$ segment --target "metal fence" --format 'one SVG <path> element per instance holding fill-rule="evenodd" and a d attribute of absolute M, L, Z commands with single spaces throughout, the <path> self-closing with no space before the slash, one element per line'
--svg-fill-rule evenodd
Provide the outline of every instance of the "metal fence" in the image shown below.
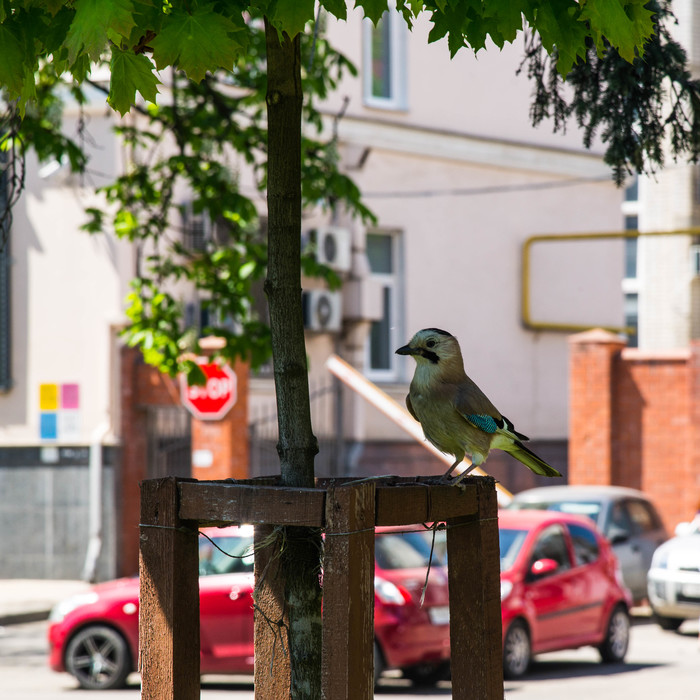
<path fill-rule="evenodd" d="M 344 441 L 342 431 L 342 388 L 336 382 L 319 385 L 311 385 L 310 390 L 312 428 L 319 444 L 319 452 L 315 459 L 315 472 L 317 476 L 331 477 L 343 475 L 343 451 Z M 251 419 L 249 428 L 250 450 L 250 475 L 255 476 L 279 474 L 280 468 L 277 450 L 278 435 L 278 420 L 276 404 L 260 409 Z"/>

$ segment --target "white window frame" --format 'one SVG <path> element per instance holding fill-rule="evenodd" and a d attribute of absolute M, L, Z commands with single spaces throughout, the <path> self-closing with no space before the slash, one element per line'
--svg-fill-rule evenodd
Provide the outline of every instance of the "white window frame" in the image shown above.
<path fill-rule="evenodd" d="M 407 94 L 407 26 L 403 18 L 395 8 L 395 3 L 390 1 L 388 13 L 384 19 L 389 21 L 390 47 L 390 69 L 391 93 L 390 97 L 380 97 L 372 94 L 372 31 L 374 25 L 370 19 L 363 19 L 362 50 L 363 65 L 362 69 L 364 104 L 368 107 L 391 110 L 406 110 L 408 105 Z"/>
<path fill-rule="evenodd" d="M 403 279 L 402 248 L 403 238 L 399 230 L 368 230 L 367 235 L 371 234 L 391 237 L 392 243 L 392 273 L 380 273 L 370 272 L 370 278 L 381 286 L 382 294 L 385 287 L 389 287 L 391 291 L 390 303 L 389 348 L 389 359 L 390 365 L 388 369 L 375 369 L 371 367 L 371 337 L 368 333 L 365 352 L 365 373 L 368 379 L 377 382 L 397 382 L 400 378 L 399 374 L 400 370 L 399 359 L 395 354 L 393 350 L 406 343 L 403 339 L 403 302 L 404 298 Z"/>

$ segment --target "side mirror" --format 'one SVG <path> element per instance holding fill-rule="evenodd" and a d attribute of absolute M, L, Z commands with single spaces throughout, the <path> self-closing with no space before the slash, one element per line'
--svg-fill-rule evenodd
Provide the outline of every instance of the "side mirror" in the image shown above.
<path fill-rule="evenodd" d="M 621 544 L 629 540 L 630 534 L 628 531 L 621 528 L 613 528 L 610 532 L 609 537 L 610 543 L 614 545 L 617 544 Z"/>
<path fill-rule="evenodd" d="M 538 578 L 552 574 L 558 570 L 559 564 L 554 559 L 545 558 L 537 560 L 533 563 L 530 572 L 532 576 Z"/>

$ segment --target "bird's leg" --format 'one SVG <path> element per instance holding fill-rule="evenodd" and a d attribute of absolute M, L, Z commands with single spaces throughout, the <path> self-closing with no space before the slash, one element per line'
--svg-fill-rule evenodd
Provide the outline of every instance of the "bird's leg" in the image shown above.
<path fill-rule="evenodd" d="M 445 482 L 449 481 L 449 478 L 453 470 L 463 461 L 463 457 L 457 459 L 449 468 L 440 479 L 440 482 Z"/>
<path fill-rule="evenodd" d="M 459 475 L 451 482 L 450 482 L 452 486 L 458 486 L 463 479 L 478 465 L 472 463 L 466 470 Z"/>

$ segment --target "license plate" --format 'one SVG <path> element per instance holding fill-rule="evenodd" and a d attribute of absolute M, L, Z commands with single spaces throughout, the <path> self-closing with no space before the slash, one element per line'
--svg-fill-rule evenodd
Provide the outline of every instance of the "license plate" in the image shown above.
<path fill-rule="evenodd" d="M 448 606 L 437 606 L 429 608 L 428 612 L 432 624 L 439 625 L 449 624 L 450 615 Z"/>
<path fill-rule="evenodd" d="M 696 598 L 700 599 L 700 584 L 682 584 L 682 594 L 686 597 L 692 598 Z"/>

